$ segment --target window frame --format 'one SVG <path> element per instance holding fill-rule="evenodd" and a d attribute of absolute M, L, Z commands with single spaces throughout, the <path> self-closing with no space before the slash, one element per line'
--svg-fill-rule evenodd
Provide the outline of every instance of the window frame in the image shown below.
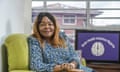
<path fill-rule="evenodd" d="M 33 1 L 43 1 L 44 3 L 45 5 L 46 3 L 48 1 L 85 1 L 86 3 L 86 16 L 87 14 L 86 18 L 86 22 L 84 26 L 82 27 L 60 27 L 63 29 L 83 29 L 81 28 L 88 29 L 99 29 L 99 27 L 101 31 L 102 30 L 108 28 L 108 30 L 112 30 L 117 27 L 115 26 L 117 25 L 107 26 L 103 27 L 99 26 L 98 27 L 94 26 L 90 23 L 90 10 L 120 10 L 120 8 L 90 8 L 90 2 L 95 1 L 102 1 L 100 2 L 104 1 L 102 2 L 107 1 L 119 1 L 120 3 L 120 0 L 32 0 Z M 120 19 L 120 17 L 97 17 L 94 19 Z M 45 8 L 41 10 L 47 11 L 47 8 Z M 120 27 L 120 25 L 116 26 L 119 27 L 116 29 L 119 30 L 118 28 Z M 62 9 L 60 10 L 64 10 L 66 9 Z M 43 6 L 45 7 L 46 5 Z M 48 11 L 50 10 L 49 8 Z M 58 10 L 60 9 L 55 9 Z M 75 9 L 70 9 L 73 10 Z"/>
<path fill-rule="evenodd" d="M 70 15 L 75 17 L 65 17 L 65 15 L 62 16 L 63 20 L 62 18 L 62 24 L 65 25 L 77 25 L 77 16 L 75 15 Z M 65 23 L 65 19 L 69 20 L 74 19 L 74 23 Z M 68 15 L 67 14 L 67 16 L 68 16 Z"/>

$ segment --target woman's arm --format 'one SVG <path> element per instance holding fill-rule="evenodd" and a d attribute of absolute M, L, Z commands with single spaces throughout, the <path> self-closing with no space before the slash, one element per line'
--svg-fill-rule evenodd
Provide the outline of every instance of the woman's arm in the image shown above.
<path fill-rule="evenodd" d="M 68 59 L 69 63 L 71 63 L 72 65 L 76 65 L 73 67 L 78 68 L 79 68 L 80 62 L 79 56 L 78 56 L 70 42 L 70 40 L 64 32 L 60 32 L 60 37 L 64 39 L 65 39 L 68 49 L 69 54 L 69 58 Z"/>
<path fill-rule="evenodd" d="M 55 66 L 55 64 L 47 64 L 43 62 L 44 60 L 43 61 L 42 51 L 40 47 L 40 45 L 38 41 L 36 41 L 38 40 L 32 37 L 29 37 L 28 39 L 29 49 L 30 53 L 29 51 L 30 55 L 30 69 L 31 69 L 35 71 L 40 71 L 40 72 L 44 71 L 49 72 L 53 72 L 53 70 Z"/>
<path fill-rule="evenodd" d="M 68 61 L 76 66 L 74 67 L 77 68 L 79 69 L 80 65 L 80 59 L 78 55 L 73 47 L 70 42 L 68 37 L 66 37 L 66 41 L 69 52 L 69 57 Z"/>
<path fill-rule="evenodd" d="M 79 57 L 75 50 L 71 45 L 70 41 L 68 39 L 67 43 L 68 43 L 67 47 L 68 45 L 70 55 L 69 59 L 70 63 L 72 62 L 73 63 L 74 61 L 76 65 L 76 69 L 72 69 L 72 70 L 77 70 L 78 68 L 78 72 L 80 70 L 81 71 L 82 69 L 82 72 L 93 72 L 94 70 L 93 69 L 82 65 Z M 71 72 L 72 72 L 72 71 L 71 70 Z M 73 72 L 74 72 L 75 71 L 73 71 Z"/>

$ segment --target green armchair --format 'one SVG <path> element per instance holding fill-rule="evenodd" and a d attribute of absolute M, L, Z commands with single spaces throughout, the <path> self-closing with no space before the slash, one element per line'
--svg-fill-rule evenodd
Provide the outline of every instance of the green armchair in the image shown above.
<path fill-rule="evenodd" d="M 2 50 L 3 53 L 1 54 L 5 55 L 3 57 L 3 72 L 33 72 L 29 70 L 29 55 L 28 50 L 27 39 L 27 35 L 25 34 L 13 34 L 9 36 L 5 39 L 5 41 L 2 47 L 3 52 Z"/>
<path fill-rule="evenodd" d="M 34 71 L 30 71 L 29 68 L 29 54 L 28 50 L 29 52 L 28 48 L 27 39 L 27 35 L 25 34 L 11 34 L 13 35 L 9 35 L 5 40 L 4 44 L 2 46 L 2 54 L 3 68 L 3 72 L 32 72 Z M 86 65 L 86 62 L 84 58 L 82 60 L 82 64 L 85 65 Z"/>

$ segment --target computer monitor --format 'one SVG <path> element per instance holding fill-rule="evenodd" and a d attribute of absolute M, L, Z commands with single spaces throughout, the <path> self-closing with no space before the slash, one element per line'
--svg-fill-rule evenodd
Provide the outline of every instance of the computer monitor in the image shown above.
<path fill-rule="evenodd" d="M 75 49 L 78 50 L 82 50 L 82 55 L 86 60 L 87 62 L 100 63 L 120 63 L 120 31 L 106 31 L 90 30 L 76 30 L 75 35 L 76 33 L 75 44 Z"/>

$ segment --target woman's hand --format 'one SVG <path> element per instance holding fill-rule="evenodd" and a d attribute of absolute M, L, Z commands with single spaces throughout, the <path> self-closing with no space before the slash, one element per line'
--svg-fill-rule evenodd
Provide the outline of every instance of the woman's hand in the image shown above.
<path fill-rule="evenodd" d="M 56 65 L 54 68 L 54 72 L 65 70 L 66 71 L 74 69 L 76 69 L 77 63 L 74 61 L 70 62 L 72 63 L 64 63 L 60 65 Z"/>
<path fill-rule="evenodd" d="M 73 65 L 74 70 L 77 66 L 77 63 L 74 61 L 73 61 L 69 64 Z"/>
<path fill-rule="evenodd" d="M 58 72 L 62 71 L 61 65 L 56 65 L 54 68 L 54 72 Z"/>
<path fill-rule="evenodd" d="M 64 63 L 61 65 L 61 69 L 67 71 L 73 69 L 77 68 L 76 67 L 73 63 Z"/>

